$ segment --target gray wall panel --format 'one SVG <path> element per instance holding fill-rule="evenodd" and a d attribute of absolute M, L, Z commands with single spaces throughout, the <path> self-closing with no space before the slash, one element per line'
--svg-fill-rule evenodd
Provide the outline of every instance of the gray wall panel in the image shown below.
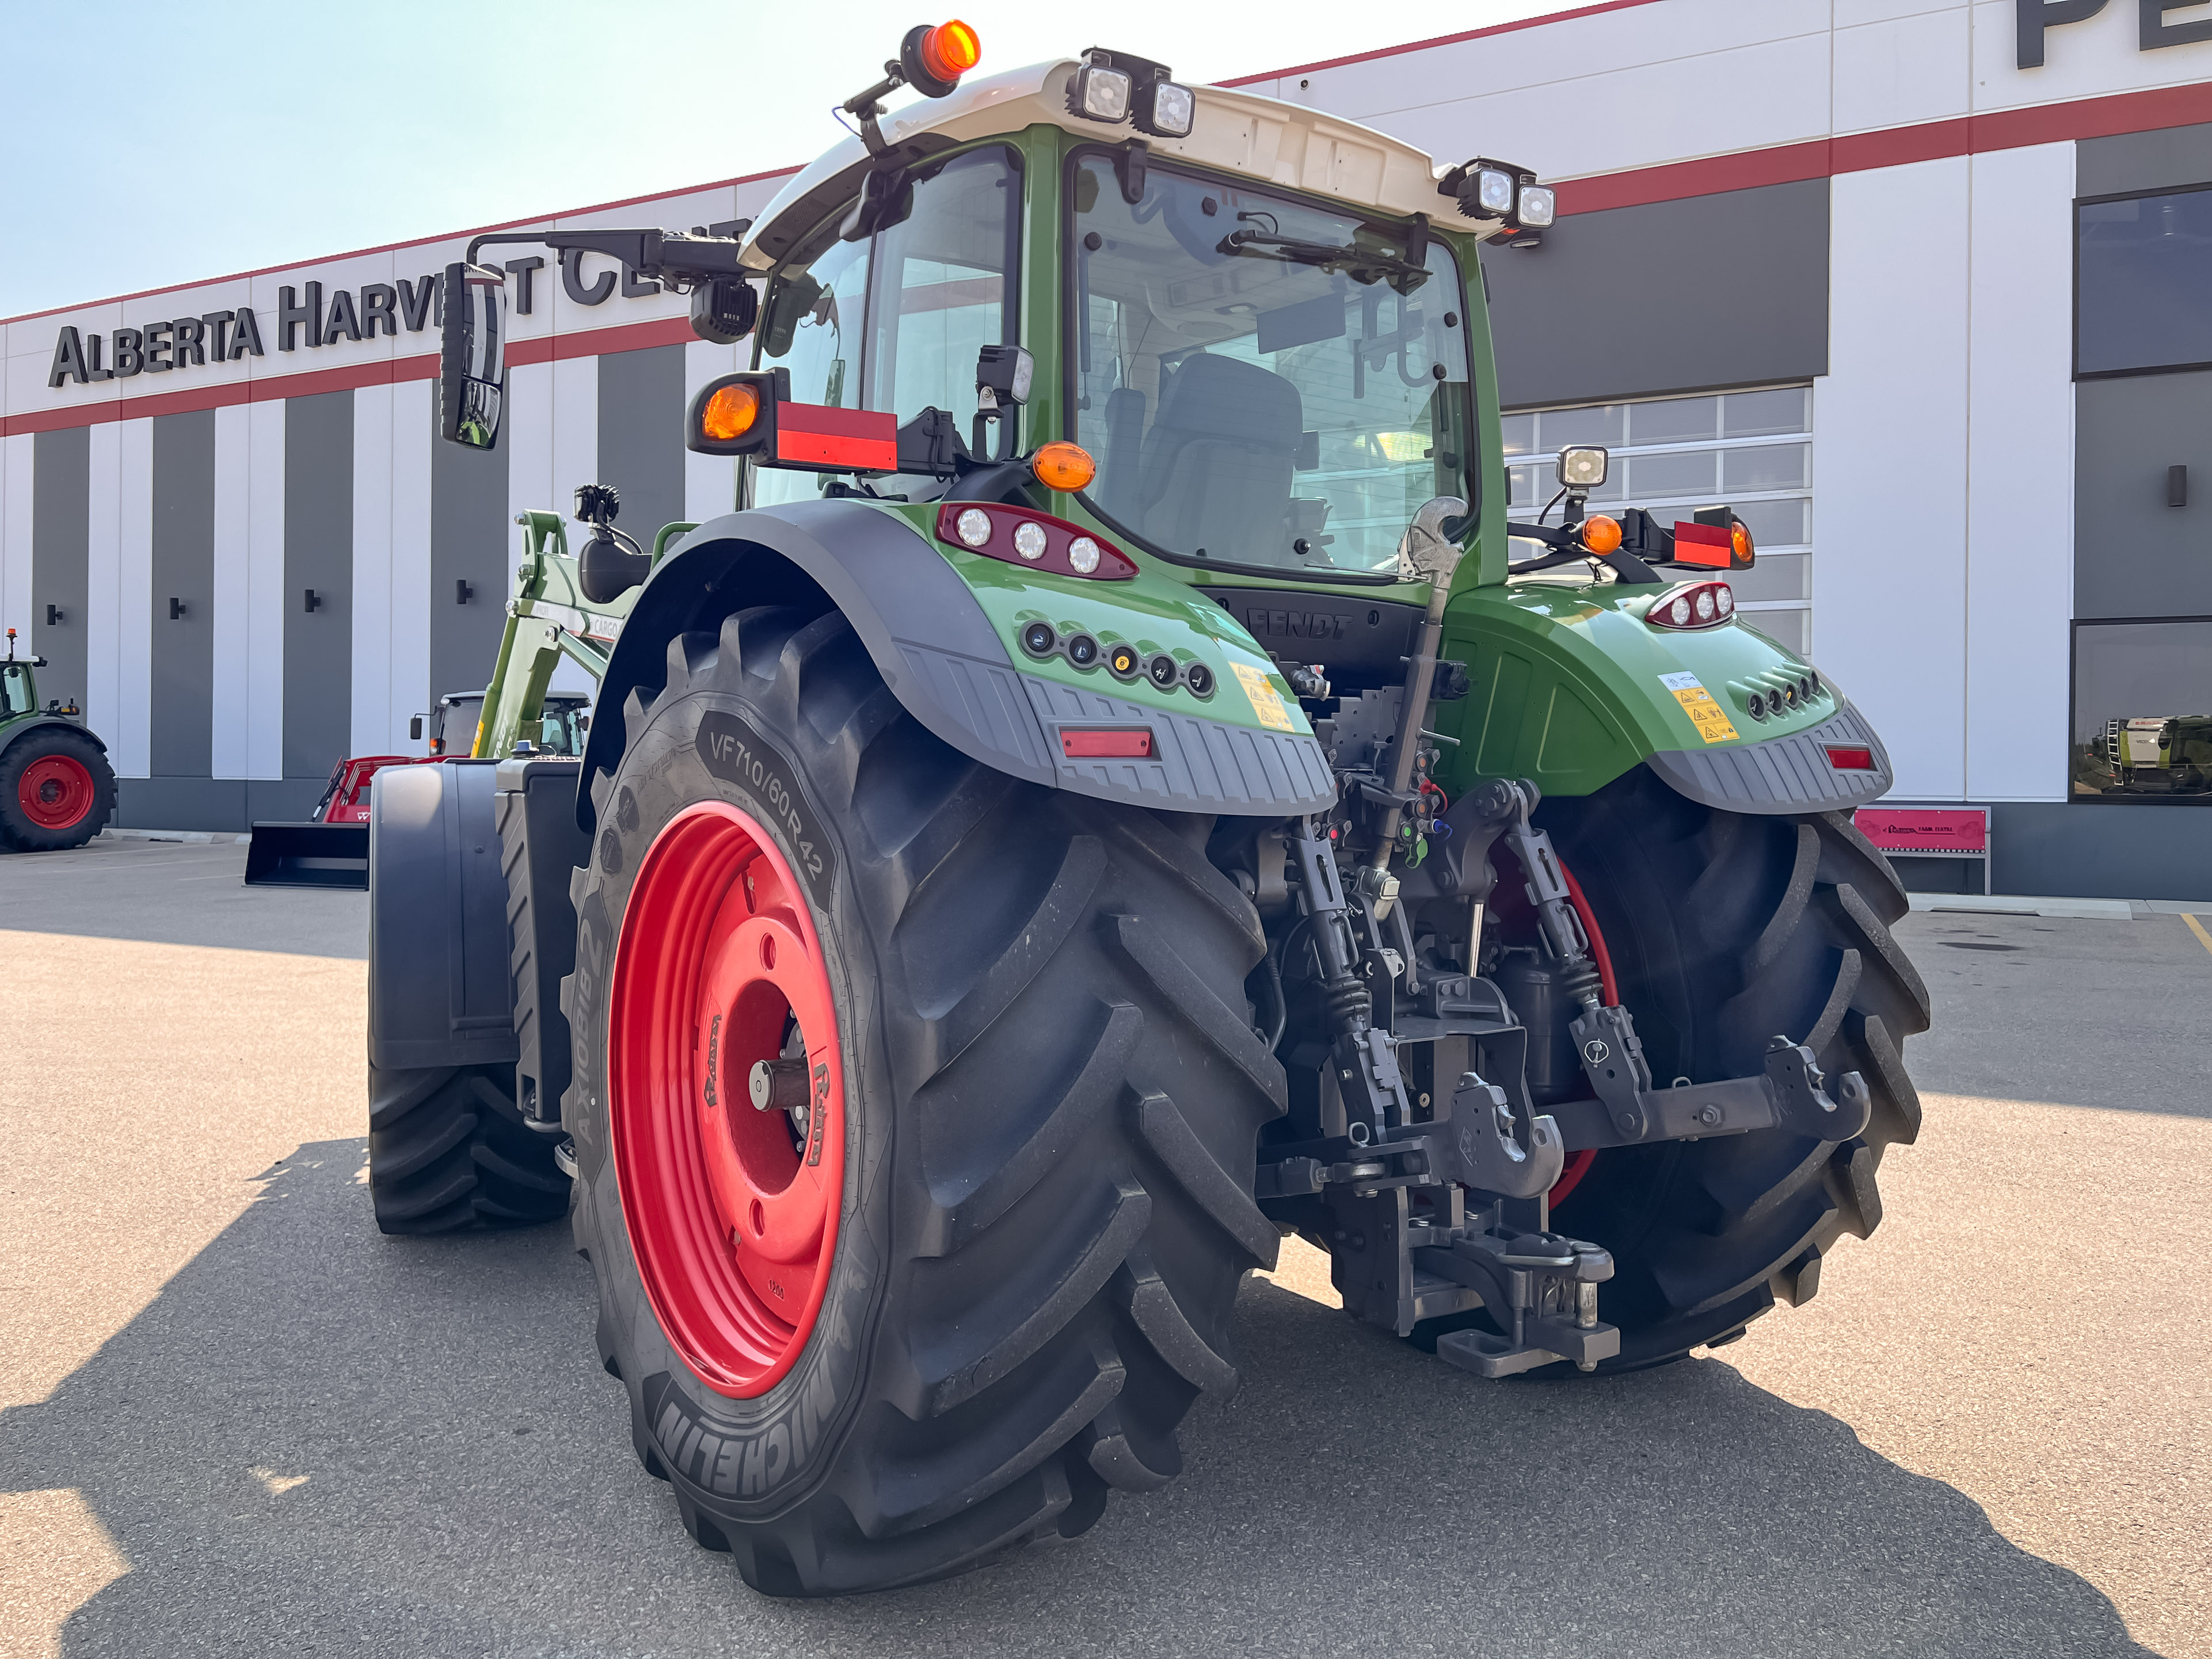
<path fill-rule="evenodd" d="M 1830 186 L 1823 179 L 1565 216 L 1533 251 L 1496 248 L 1485 254 L 1502 400 L 1511 408 L 1806 380 L 1827 372 Z"/>
<path fill-rule="evenodd" d="M 485 688 L 489 679 L 504 623 L 504 608 L 522 544 L 508 513 L 508 446 L 483 453 L 441 441 L 433 442 L 431 483 L 430 697 Z M 468 581 L 472 594 L 467 605 L 458 603 L 456 582 Z"/>
<path fill-rule="evenodd" d="M 2076 617 L 2212 615 L 2212 371 L 2087 380 L 2077 384 L 2075 550 Z M 2188 466 L 2188 506 L 2166 507 L 2168 466 Z"/>
<path fill-rule="evenodd" d="M 684 346 L 675 344 L 601 356 L 599 368 L 598 441 L 599 482 L 617 488 L 622 500 L 618 524 L 649 551 L 655 534 L 665 524 L 682 519 L 684 512 Z"/>
<path fill-rule="evenodd" d="M 85 706 L 88 672 L 87 613 L 88 593 L 89 427 L 38 433 L 33 438 L 32 617 L 25 649 L 48 659 L 48 667 L 36 672 L 40 698 Z M 59 622 L 50 627 L 46 623 L 49 605 L 58 608 Z"/>
<path fill-rule="evenodd" d="M 2085 197 L 2154 191 L 2212 181 L 2212 123 L 2080 141 L 2077 146 L 2077 194 Z"/>
<path fill-rule="evenodd" d="M 208 778 L 211 773 L 213 644 L 215 413 L 206 410 L 159 416 L 152 422 L 152 603 L 149 770 L 155 778 Z M 183 616 L 172 617 L 171 599 L 181 600 Z"/>
<path fill-rule="evenodd" d="M 285 401 L 283 770 L 286 779 L 324 780 L 350 744 L 350 707 L 354 392 L 342 391 Z M 311 587 L 319 599 L 313 613 L 305 611 L 304 592 Z"/>
<path fill-rule="evenodd" d="M 243 780 L 155 775 L 149 779 L 118 779 L 117 823 L 149 829 L 210 831 L 240 831 L 251 827 L 246 811 L 249 784 Z M 311 797 L 305 809 L 287 817 L 304 817 L 314 802 Z"/>

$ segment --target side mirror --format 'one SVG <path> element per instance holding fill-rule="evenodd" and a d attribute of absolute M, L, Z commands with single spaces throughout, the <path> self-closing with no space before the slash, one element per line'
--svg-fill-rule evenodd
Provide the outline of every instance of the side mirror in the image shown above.
<path fill-rule="evenodd" d="M 420 740 L 423 735 L 424 723 L 422 715 L 417 714 L 410 717 L 409 727 L 409 737 L 410 740 Z"/>
<path fill-rule="evenodd" d="M 457 261 L 447 266 L 441 286 L 441 349 L 438 406 L 440 434 L 446 440 L 473 449 L 491 450 L 496 444 L 503 404 L 504 354 L 509 318 L 504 271 Z"/>

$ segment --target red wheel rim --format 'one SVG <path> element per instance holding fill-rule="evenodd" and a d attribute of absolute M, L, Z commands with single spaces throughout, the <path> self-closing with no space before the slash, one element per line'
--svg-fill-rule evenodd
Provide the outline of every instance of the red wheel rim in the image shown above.
<path fill-rule="evenodd" d="M 67 830 L 80 823 L 92 809 L 96 790 L 89 769 L 76 759 L 64 755 L 48 755 L 32 761 L 19 778 L 18 796 L 20 810 L 39 828 L 52 830 Z"/>
<path fill-rule="evenodd" d="M 1613 969 L 1605 940 L 1583 891 L 1571 871 L 1562 863 L 1559 870 L 1567 887 L 1569 898 L 1589 943 L 1592 960 L 1600 975 L 1601 995 L 1606 1006 L 1618 1006 L 1619 998 Z M 1560 1178 L 1548 1194 L 1548 1206 L 1555 1208 L 1565 1200 L 1585 1176 L 1595 1158 L 1595 1149 L 1583 1148 L 1566 1155 Z"/>
<path fill-rule="evenodd" d="M 750 1398 L 770 1389 L 793 1365 L 815 1324 L 833 1260 L 842 1198 L 845 1137 L 841 1049 L 834 997 L 805 892 L 770 836 L 751 817 L 722 802 L 689 806 L 660 831 L 641 862 L 617 945 L 609 1030 L 609 1110 L 614 1159 L 629 1231 L 647 1294 L 672 1345 L 704 1383 L 725 1395 Z M 799 1112 L 756 1109 L 747 1084 L 756 1062 L 792 1057 L 802 1043 L 807 1088 L 803 1139 Z"/>

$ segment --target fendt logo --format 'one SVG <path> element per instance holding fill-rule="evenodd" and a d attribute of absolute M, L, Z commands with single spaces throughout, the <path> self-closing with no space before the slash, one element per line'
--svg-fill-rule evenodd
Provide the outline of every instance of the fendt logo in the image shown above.
<path fill-rule="evenodd" d="M 1279 638 L 1331 641 L 1343 640 L 1350 617 L 1346 614 L 1325 611 L 1252 606 L 1244 609 L 1242 619 L 1249 630 L 1256 635 L 1267 635 Z"/>
<path fill-rule="evenodd" d="M 2045 29 L 2086 21 L 2105 11 L 2109 0 L 2017 0 L 2016 64 L 2021 69 L 2039 68 L 2045 64 Z M 2138 50 L 2144 52 L 2212 40 L 2212 19 L 2167 23 L 2165 14 L 2201 4 L 2203 0 L 2138 0 Z"/>

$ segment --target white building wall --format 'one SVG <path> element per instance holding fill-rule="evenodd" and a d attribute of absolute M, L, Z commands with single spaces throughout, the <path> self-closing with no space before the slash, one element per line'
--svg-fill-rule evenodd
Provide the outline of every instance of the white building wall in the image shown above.
<path fill-rule="evenodd" d="M 285 476 L 285 404 L 280 400 L 247 405 L 246 658 L 246 777 L 258 781 L 283 778 L 283 734 Z"/>
<path fill-rule="evenodd" d="M 2062 799 L 2067 792 L 2070 617 L 2073 612 L 2075 434 L 2071 355 L 2075 146 L 2069 143 L 1994 152 L 1972 158 L 1970 428 L 1966 463 L 1969 531 L 1965 640 L 1966 740 L 1965 793 L 1977 801 Z"/>
<path fill-rule="evenodd" d="M 119 775 L 145 775 L 143 757 L 136 772 L 127 769 L 129 756 L 122 739 L 122 591 L 121 550 L 122 425 L 110 421 L 93 427 L 88 433 L 89 514 L 88 522 L 86 629 L 87 669 L 85 723 L 106 741 L 112 766 Z"/>
<path fill-rule="evenodd" d="M 1953 798 L 1962 793 L 1966 514 L 1969 163 L 1962 157 L 1836 178 L 1832 195 L 1831 373 L 1816 382 L 1814 605 L 1820 666 L 1867 713 L 1889 747 L 1900 795 Z M 1898 225 L 1911 226 L 1912 258 L 1896 258 Z"/>
<path fill-rule="evenodd" d="M 0 438 L 0 629 L 13 628 L 18 632 L 18 652 L 30 655 L 34 640 L 32 625 L 33 434 L 23 434 Z"/>
<path fill-rule="evenodd" d="M 252 405 L 232 405 L 215 410 L 215 454 L 211 649 L 216 665 L 210 708 L 210 775 L 222 780 L 249 777 L 249 728 L 255 681 L 252 620 Z"/>

